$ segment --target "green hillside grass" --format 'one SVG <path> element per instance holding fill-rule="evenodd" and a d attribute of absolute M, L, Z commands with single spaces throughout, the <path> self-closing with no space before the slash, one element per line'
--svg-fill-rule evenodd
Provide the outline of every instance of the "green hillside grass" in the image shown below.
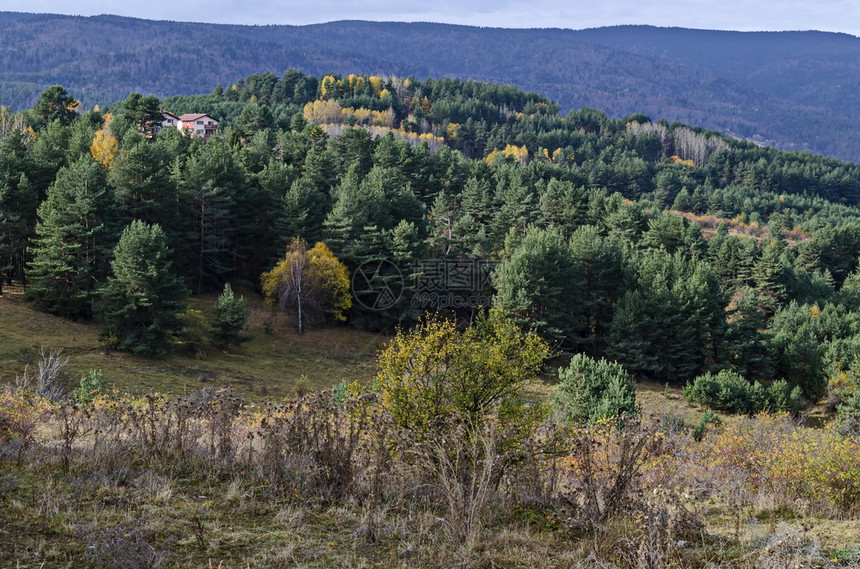
<path fill-rule="evenodd" d="M 343 380 L 366 382 L 374 376 L 376 356 L 387 336 L 343 327 L 312 330 L 300 335 L 294 331 L 288 316 L 264 310 L 260 297 L 245 293 L 252 310 L 248 331 L 254 338 L 240 347 L 231 347 L 228 354 L 212 347 L 205 359 L 195 359 L 193 350 L 178 345 L 167 358 L 145 358 L 119 352 L 105 353 L 98 339 L 100 324 L 88 322 L 74 322 L 34 310 L 27 304 L 21 291 L 13 289 L 0 297 L 0 382 L 8 383 L 24 373 L 28 363 L 35 365 L 40 349 L 63 348 L 63 355 L 69 358 L 68 369 L 74 381 L 90 369 L 101 369 L 109 387 L 133 393 L 156 392 L 181 393 L 203 386 L 214 387 L 230 386 L 249 399 L 278 399 L 294 395 L 298 389 L 320 389 L 329 387 Z M 215 295 L 191 298 L 189 307 L 204 311 L 214 303 Z"/>
<path fill-rule="evenodd" d="M 226 353 L 211 347 L 205 359 L 196 359 L 192 349 L 177 345 L 169 356 L 158 358 L 148 358 L 115 351 L 106 354 L 99 342 L 100 325 L 92 322 L 74 322 L 35 310 L 25 300 L 19 288 L 7 290 L 0 298 L 0 383 L 13 383 L 17 376 L 23 375 L 28 364 L 35 365 L 41 348 L 50 349 L 62 348 L 64 357 L 69 357 L 68 369 L 74 382 L 90 369 L 101 370 L 110 389 L 137 394 L 152 392 L 179 394 L 201 387 L 230 387 L 250 401 L 275 400 L 293 396 L 301 390 L 328 389 L 343 380 L 369 383 L 376 373 L 376 358 L 388 338 L 386 333 L 373 333 L 342 326 L 311 330 L 299 336 L 287 315 L 267 310 L 258 295 L 244 291 L 251 308 L 248 332 L 254 336 L 252 340 Z M 686 404 L 678 386 L 670 387 L 651 381 L 637 383 L 637 399 L 645 412 L 661 416 L 669 414 L 682 418 L 687 425 L 696 425 L 705 410 Z M 558 367 L 567 365 L 562 357 L 549 363 L 544 375 L 526 385 L 525 396 L 532 400 L 547 400 L 554 395 Z M 214 303 L 216 294 L 190 298 L 189 307 L 204 311 Z"/>

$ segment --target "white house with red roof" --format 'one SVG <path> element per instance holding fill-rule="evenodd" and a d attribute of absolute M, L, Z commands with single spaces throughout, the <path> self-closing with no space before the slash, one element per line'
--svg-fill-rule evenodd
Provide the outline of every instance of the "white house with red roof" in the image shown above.
<path fill-rule="evenodd" d="M 160 111 L 165 120 L 161 121 L 160 128 L 175 128 L 193 138 L 208 138 L 217 130 L 218 124 L 218 120 L 207 114 L 185 114 L 178 116 L 166 111 Z"/>
<path fill-rule="evenodd" d="M 209 138 L 217 130 L 218 124 L 217 120 L 207 114 L 183 114 L 177 118 L 177 128 L 186 133 L 192 138 Z"/>

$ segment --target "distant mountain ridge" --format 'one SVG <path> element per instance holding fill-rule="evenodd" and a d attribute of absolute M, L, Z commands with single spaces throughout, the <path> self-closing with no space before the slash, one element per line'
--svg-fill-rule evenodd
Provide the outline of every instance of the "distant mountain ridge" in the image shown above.
<path fill-rule="evenodd" d="M 637 112 L 712 129 L 790 150 L 806 150 L 860 162 L 860 51 L 860 37 L 822 32 L 727 32 L 641 26 L 623 26 L 582 30 L 481 28 L 443 24 L 346 21 L 304 26 L 247 26 L 156 21 L 112 16 L 83 17 L 0 12 L 0 103 L 17 109 L 31 106 L 40 92 L 52 84 L 62 84 L 88 107 L 120 100 L 132 91 L 161 96 L 210 92 L 218 84 L 228 84 L 254 73 L 270 71 L 279 74 L 292 66 L 309 73 L 363 73 L 426 77 L 451 76 L 512 85 L 543 94 L 559 102 L 563 111 L 589 106 L 619 117 Z"/>

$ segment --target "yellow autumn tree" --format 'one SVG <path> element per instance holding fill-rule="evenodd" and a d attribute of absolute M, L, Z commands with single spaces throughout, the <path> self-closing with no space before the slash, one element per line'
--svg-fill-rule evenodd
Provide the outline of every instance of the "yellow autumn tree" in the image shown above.
<path fill-rule="evenodd" d="M 453 141 L 457 140 L 458 131 L 461 125 L 458 123 L 454 123 L 452 122 L 447 125 L 446 131 L 446 137 Z"/>
<path fill-rule="evenodd" d="M 335 100 L 320 100 L 307 103 L 303 109 L 303 116 L 307 122 L 315 124 L 339 124 L 343 119 L 343 110 L 340 104 Z"/>
<path fill-rule="evenodd" d="M 688 159 L 686 160 L 676 155 L 673 155 L 666 159 L 669 162 L 673 164 L 678 164 L 687 166 L 691 167 L 695 167 L 695 161 Z"/>
<path fill-rule="evenodd" d="M 394 111 L 390 108 L 380 111 L 371 111 L 372 125 L 390 128 L 394 127 L 395 117 Z"/>
<path fill-rule="evenodd" d="M 283 259 L 270 271 L 263 274 L 261 280 L 264 296 L 269 306 L 279 305 L 282 310 L 288 310 L 296 315 L 299 334 L 303 333 L 306 326 L 313 326 L 326 317 L 341 321 L 345 320 L 345 313 L 352 305 L 347 267 L 337 259 L 326 245 L 322 241 L 309 250 L 306 242 L 300 238 L 295 238 L 290 244 Z"/>
<path fill-rule="evenodd" d="M 504 155 L 513 159 L 518 162 L 522 165 L 525 165 L 528 161 L 528 151 L 526 145 L 519 146 L 508 144 L 503 151 Z"/>
<path fill-rule="evenodd" d="M 353 74 L 351 74 L 346 77 L 346 86 L 347 86 L 349 95 L 354 95 L 359 92 L 360 92 L 364 84 L 364 77 Z"/>
<path fill-rule="evenodd" d="M 563 158 L 563 152 L 561 148 L 558 148 L 555 150 L 551 154 L 547 148 L 541 148 L 541 151 L 545 160 L 551 164 L 558 163 L 559 159 Z"/>
<path fill-rule="evenodd" d="M 527 148 L 525 145 L 519 146 L 508 144 L 502 151 L 494 150 L 485 158 L 486 164 L 491 164 L 500 157 L 513 160 L 521 165 L 527 165 L 529 156 Z"/>
<path fill-rule="evenodd" d="M 374 95 L 379 96 L 382 89 L 382 82 L 381 78 L 374 76 L 369 76 L 368 80 L 371 90 Z"/>
<path fill-rule="evenodd" d="M 119 149 L 119 145 L 118 141 L 110 129 L 110 123 L 114 117 L 109 113 L 104 114 L 103 128 L 96 131 L 90 147 L 90 152 L 93 159 L 109 170 L 114 162 L 117 153 Z"/>
<path fill-rule="evenodd" d="M 329 99 L 335 95 L 336 80 L 334 76 L 330 75 L 325 75 L 320 82 L 320 93 L 322 99 Z"/>
<path fill-rule="evenodd" d="M 373 111 L 369 109 L 362 108 L 354 109 L 353 117 L 354 116 L 356 120 L 356 124 L 362 125 L 364 124 L 368 124 L 372 118 Z"/>

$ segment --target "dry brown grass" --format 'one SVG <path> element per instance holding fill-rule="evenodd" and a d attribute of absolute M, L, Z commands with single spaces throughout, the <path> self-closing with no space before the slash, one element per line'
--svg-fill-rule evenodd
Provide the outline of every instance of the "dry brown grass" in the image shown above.
<path fill-rule="evenodd" d="M 694 213 L 672 210 L 672 213 L 679 215 L 700 226 L 703 234 L 706 238 L 710 238 L 716 233 L 716 229 L 720 223 L 727 223 L 729 234 L 741 238 L 751 238 L 762 242 L 768 235 L 768 226 L 751 223 L 744 223 L 736 219 L 721 218 L 710 215 L 698 215 Z M 801 231 L 798 227 L 790 230 L 784 229 L 780 231 L 787 243 L 792 244 L 810 239 L 812 234 Z"/>
<path fill-rule="evenodd" d="M 856 541 L 857 519 L 824 519 L 813 503 L 805 515 L 776 508 L 780 500 L 741 495 L 735 504 L 726 485 L 715 487 L 697 479 L 696 453 L 688 451 L 693 442 L 682 433 L 663 434 L 659 425 L 627 424 L 624 429 L 569 430 L 546 423 L 525 434 L 531 443 L 512 450 L 492 422 L 469 437 L 455 417 L 429 439 L 390 430 L 390 422 L 370 397 L 348 400 L 344 409 L 330 406 L 329 394 L 313 394 L 285 405 L 247 406 L 228 391 L 193 394 L 177 400 L 152 396 L 56 409 L 19 466 L 9 452 L 0 457 L 0 539 L 10 547 L 0 549 L 0 566 L 86 567 L 209 567 L 261 568 L 276 567 L 620 567 L 849 567 L 829 561 L 831 554 L 847 560 Z"/>
<path fill-rule="evenodd" d="M 7 384 L 42 347 L 64 347 L 75 376 L 90 368 L 101 369 L 111 385 L 139 393 L 152 389 L 187 396 L 180 400 L 150 396 L 101 406 L 97 411 L 71 407 L 40 417 L 35 440 L 17 457 L 16 441 L 0 441 L 0 544 L 0 566 L 257 568 L 282 567 L 623 567 L 851 567 L 853 550 L 860 550 L 856 512 L 840 514 L 812 501 L 791 509 L 776 492 L 748 492 L 742 482 L 716 484 L 703 475 L 688 430 L 672 428 L 647 445 L 647 462 L 630 463 L 622 449 L 642 434 L 638 429 L 614 439 L 597 431 L 566 433 L 547 423 L 530 434 L 529 444 L 499 452 L 490 429 L 477 438 L 461 438 L 463 425 L 453 425 L 430 442 L 393 430 L 369 398 L 351 403 L 350 413 L 329 406 L 328 394 L 311 394 L 300 401 L 283 402 L 304 374 L 309 388 L 329 386 L 344 378 L 369 380 L 375 370 L 375 356 L 385 337 L 339 328 L 294 334 L 286 317 L 266 315 L 255 300 L 251 331 L 257 338 L 229 355 L 216 352 L 203 362 L 181 352 L 158 361 L 100 352 L 95 324 L 68 322 L 30 310 L 18 294 L 0 296 L 0 373 Z M 679 389 L 640 382 L 637 395 L 646 415 L 680 417 L 688 428 L 698 423 L 703 411 L 686 405 Z M 544 401 L 555 389 L 553 380 L 533 382 L 529 398 Z M 233 385 L 244 402 L 227 392 L 202 394 L 191 388 Z M 620 472 L 625 477 L 618 493 L 610 490 Z M 195 299 L 201 310 L 214 298 Z M 590 487 L 588 495 L 567 490 Z"/>

